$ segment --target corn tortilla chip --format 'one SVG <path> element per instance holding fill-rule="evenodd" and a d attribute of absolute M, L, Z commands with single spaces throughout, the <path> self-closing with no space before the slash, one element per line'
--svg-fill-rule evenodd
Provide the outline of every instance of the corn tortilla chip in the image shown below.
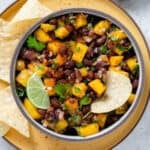
<path fill-rule="evenodd" d="M 7 43 L 5 40 L 1 40 L 0 38 L 0 50 L 1 48 L 0 55 L 0 79 L 1 79 L 8 82 L 10 81 L 9 77 L 10 69 L 10 65 L 12 56 L 17 45 L 19 40 L 18 39 L 14 40 L 7 40 Z"/>
<path fill-rule="evenodd" d="M 43 5 L 37 0 L 28 0 L 22 7 L 18 12 L 14 18 L 13 17 L 12 22 L 16 22 L 27 19 L 39 18 L 43 17 L 47 15 L 52 11 Z"/>
<path fill-rule="evenodd" d="M 9 126 L 2 122 L 0 122 L 0 137 L 5 135 L 9 130 L 11 128 Z"/>
<path fill-rule="evenodd" d="M 21 113 L 16 104 L 12 95 L 10 87 L 5 88 L 4 90 L 0 91 L 0 103 L 1 107 L 0 112 L 0 121 L 3 122 L 9 126 L 13 128 L 23 135 L 27 137 L 29 137 L 29 128 L 28 123 L 27 121 Z"/>
<path fill-rule="evenodd" d="M 0 30 L 0 50 L 1 48 L 0 55 L 0 79 L 4 80 L 5 81 L 10 82 L 9 78 L 10 66 L 11 60 L 15 49 L 22 35 L 38 20 L 38 18 L 34 18 L 36 19 L 26 20 L 22 21 L 13 23 L 7 24 L 3 22 L 2 25 L 5 25 L 5 27 L 1 26 L 0 27 L 3 27 Z M 1 21 L 2 23 L 2 20 Z"/>
<path fill-rule="evenodd" d="M 107 83 L 106 87 L 107 87 L 106 91 L 103 97 L 96 101 L 92 103 L 91 107 L 91 111 L 95 113 L 104 113 L 112 111 L 121 106 L 126 102 L 132 91 L 132 86 L 130 81 L 129 78 L 121 74 L 117 73 L 113 71 L 108 71 L 107 76 Z"/>

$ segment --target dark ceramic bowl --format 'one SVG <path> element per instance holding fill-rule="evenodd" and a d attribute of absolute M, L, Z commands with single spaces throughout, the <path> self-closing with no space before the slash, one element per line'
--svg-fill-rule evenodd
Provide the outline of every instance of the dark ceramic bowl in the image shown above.
<path fill-rule="evenodd" d="M 134 38 L 133 34 L 132 36 L 131 34 L 123 24 L 121 24 L 119 20 L 117 20 L 111 16 L 106 14 L 99 11 L 83 8 L 74 8 L 70 9 L 67 9 L 55 12 L 43 18 L 39 21 L 32 27 L 28 30 L 20 41 L 15 51 L 11 64 L 10 74 L 11 88 L 13 95 L 18 106 L 21 111 L 28 121 L 43 132 L 49 135 L 55 136 L 56 137 L 60 139 L 76 141 L 83 141 L 95 139 L 102 137 L 105 135 L 110 133 L 115 130 L 119 127 L 123 125 L 122 124 L 126 122 L 126 121 L 130 116 L 133 112 L 140 100 L 140 94 L 141 96 L 142 87 L 144 86 L 145 66 L 144 68 L 143 58 L 141 54 L 140 50 L 136 41 Z M 103 130 L 96 134 L 86 137 L 75 136 L 71 136 L 60 134 L 43 127 L 42 125 L 37 122 L 33 119 L 31 117 L 26 110 L 23 105 L 16 92 L 15 79 L 16 73 L 15 75 L 16 66 L 16 62 L 17 60 L 22 47 L 29 35 L 33 33 L 40 25 L 43 22 L 45 22 L 51 18 L 52 18 L 64 15 L 71 13 L 87 13 L 87 14 L 102 18 L 104 18 L 111 21 L 111 22 L 115 24 L 123 30 L 128 36 L 128 37 L 132 44 L 135 50 L 136 56 L 137 56 L 140 67 L 139 78 L 139 85 L 137 91 L 136 98 L 134 102 L 125 114 L 116 122 L 107 128 Z"/>

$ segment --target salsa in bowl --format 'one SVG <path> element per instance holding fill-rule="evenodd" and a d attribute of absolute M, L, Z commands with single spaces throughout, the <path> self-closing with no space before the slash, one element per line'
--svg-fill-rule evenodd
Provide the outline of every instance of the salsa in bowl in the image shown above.
<path fill-rule="evenodd" d="M 63 11 L 57 12 L 43 19 L 34 26 L 27 32 L 18 46 L 12 64 L 13 74 L 12 79 L 13 93 L 19 106 L 27 118 L 35 125 L 43 131 L 52 135 L 67 139 L 71 136 L 73 140 L 77 138 L 79 139 L 83 137 L 89 138 L 96 135 L 100 135 L 114 125 L 128 113 L 137 96 L 138 86 L 140 79 L 140 72 L 141 66 L 140 53 L 136 48 L 135 43 L 131 42 L 132 39 L 122 25 L 109 16 L 93 10 L 83 9 L 71 9 Z"/>

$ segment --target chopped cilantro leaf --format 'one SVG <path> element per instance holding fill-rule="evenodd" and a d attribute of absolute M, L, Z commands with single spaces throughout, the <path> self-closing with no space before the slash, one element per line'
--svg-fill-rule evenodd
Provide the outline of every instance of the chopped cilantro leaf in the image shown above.
<path fill-rule="evenodd" d="M 91 100 L 88 94 L 83 97 L 81 99 L 79 103 L 80 103 L 80 108 L 81 110 L 84 105 L 89 105 L 91 102 Z"/>
<path fill-rule="evenodd" d="M 121 51 L 127 51 L 128 49 L 121 45 L 118 45 L 117 48 Z"/>
<path fill-rule="evenodd" d="M 57 83 L 55 87 L 56 94 L 59 96 L 61 101 L 63 101 L 66 97 L 66 95 L 70 95 L 71 89 L 71 85 L 68 83 L 65 84 L 61 83 Z"/>
<path fill-rule="evenodd" d="M 108 51 L 106 45 L 104 45 L 100 47 L 100 50 L 101 54 L 107 54 Z"/>
<path fill-rule="evenodd" d="M 79 68 L 83 67 L 83 63 L 76 63 L 76 67 Z"/>
<path fill-rule="evenodd" d="M 20 97 L 18 98 L 23 98 L 25 94 L 25 92 L 23 88 L 17 87 L 16 89 L 17 95 Z"/>
<path fill-rule="evenodd" d="M 35 51 L 40 52 L 47 46 L 43 43 L 37 41 L 35 37 L 31 36 L 29 36 L 27 40 L 27 47 L 29 48 L 33 48 Z"/>

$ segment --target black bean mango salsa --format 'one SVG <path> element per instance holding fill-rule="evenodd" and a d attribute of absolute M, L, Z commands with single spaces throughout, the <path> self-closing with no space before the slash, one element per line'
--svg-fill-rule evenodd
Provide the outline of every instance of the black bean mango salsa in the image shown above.
<path fill-rule="evenodd" d="M 53 18 L 46 22 L 41 24 L 39 28 L 31 35 L 27 39 L 18 58 L 16 66 L 16 90 L 25 107 L 33 119 L 37 121 L 46 128 L 62 134 L 69 135 L 88 136 L 97 133 L 111 125 L 119 119 L 128 109 L 133 102 L 137 90 L 139 75 L 139 67 L 133 47 L 126 34 L 118 27 L 107 20 L 86 14 L 78 13 L 73 14 L 69 14 L 55 18 Z M 132 84 L 132 92 L 129 98 L 125 104 L 113 111 L 106 113 L 97 114 L 90 111 L 90 107 L 93 101 L 94 101 L 102 96 L 107 88 L 106 83 L 107 78 L 106 74 L 108 70 L 112 70 L 128 77 Z"/>

